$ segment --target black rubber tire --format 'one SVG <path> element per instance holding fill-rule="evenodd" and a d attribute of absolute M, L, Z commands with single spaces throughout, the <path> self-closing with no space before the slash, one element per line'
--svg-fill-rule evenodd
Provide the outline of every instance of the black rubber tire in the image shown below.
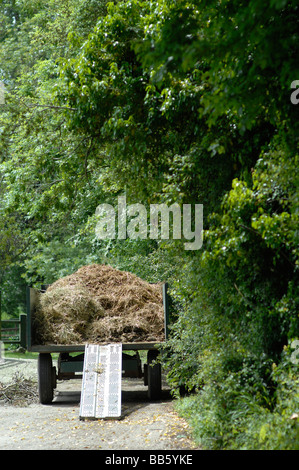
<path fill-rule="evenodd" d="M 54 394 L 55 381 L 56 377 L 56 373 L 55 368 L 52 367 L 52 358 L 50 353 L 40 353 L 38 359 L 38 382 L 39 396 L 39 400 L 41 404 L 48 404 L 52 402 Z"/>
<path fill-rule="evenodd" d="M 144 385 L 147 386 L 148 384 L 148 365 L 146 364 L 144 364 Z"/>
<path fill-rule="evenodd" d="M 158 356 L 159 352 L 155 350 L 149 350 L 147 358 L 148 358 L 147 363 L 148 391 L 148 398 L 151 400 L 156 400 L 160 399 L 161 395 L 162 388 L 161 371 L 161 364 L 159 363 L 152 365 L 151 364 Z"/>

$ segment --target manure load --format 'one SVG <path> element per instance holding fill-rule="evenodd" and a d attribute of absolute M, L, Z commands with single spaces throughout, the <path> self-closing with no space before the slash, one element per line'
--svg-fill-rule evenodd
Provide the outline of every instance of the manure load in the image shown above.
<path fill-rule="evenodd" d="M 46 344 L 68 345 L 90 343 L 94 344 L 120 342 L 160 342 L 165 340 L 164 312 L 162 294 L 162 286 L 158 284 L 150 284 L 131 273 L 119 270 L 107 265 L 92 264 L 87 266 L 83 266 L 74 273 L 58 280 L 49 286 L 45 292 L 39 293 L 36 301 L 34 315 L 32 319 L 32 331 L 35 344 Z"/>

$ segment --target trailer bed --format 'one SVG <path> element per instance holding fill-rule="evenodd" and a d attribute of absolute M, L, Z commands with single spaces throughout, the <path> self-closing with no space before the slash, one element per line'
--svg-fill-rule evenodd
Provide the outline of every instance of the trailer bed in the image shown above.
<path fill-rule="evenodd" d="M 66 345 L 53 344 L 45 345 L 32 345 L 26 349 L 31 352 L 46 353 L 80 352 L 84 352 L 87 343 L 82 344 Z M 122 343 L 122 349 L 127 351 L 150 350 L 154 350 L 158 348 L 165 343 L 159 342 L 133 342 L 131 343 Z M 99 343 L 99 345 L 104 345 L 108 343 Z"/>
<path fill-rule="evenodd" d="M 31 287 L 27 287 L 27 350 L 31 352 L 49 353 L 78 352 L 84 352 L 85 346 L 88 343 L 63 345 L 55 344 L 34 344 L 33 330 L 32 325 L 32 319 L 34 315 L 35 307 L 39 290 Z M 136 351 L 141 350 L 153 350 L 163 344 L 161 341 L 153 341 L 151 342 L 128 342 L 122 343 L 123 350 L 132 350 Z M 163 284 L 164 323 L 165 327 L 165 340 L 168 336 L 169 315 L 168 310 L 167 284 Z M 102 345 L 106 343 L 98 343 Z"/>
<path fill-rule="evenodd" d="M 38 364 L 39 395 L 41 403 L 46 404 L 50 403 L 53 398 L 57 380 L 67 380 L 73 378 L 83 378 L 77 374 L 83 372 L 84 354 L 88 342 L 81 344 L 35 344 L 32 323 L 39 290 L 29 287 L 27 289 L 27 351 L 39 353 Z M 160 347 L 164 342 L 126 342 L 121 344 L 123 351 L 134 351 L 136 355 L 132 356 L 123 353 L 122 364 L 123 373 L 132 374 L 126 376 L 140 377 L 144 377 L 144 384 L 148 386 L 148 397 L 151 399 L 159 399 L 161 391 L 161 364 L 156 362 L 159 352 Z M 167 284 L 164 284 L 163 289 L 164 320 L 165 330 L 165 339 L 167 339 L 168 333 L 168 311 Z M 137 351 L 147 351 L 147 360 L 142 371 L 140 358 Z M 57 368 L 53 365 L 51 353 L 59 354 Z M 82 353 L 73 358 L 70 353 Z M 108 343 L 101 343 L 96 346 L 103 346 Z"/>

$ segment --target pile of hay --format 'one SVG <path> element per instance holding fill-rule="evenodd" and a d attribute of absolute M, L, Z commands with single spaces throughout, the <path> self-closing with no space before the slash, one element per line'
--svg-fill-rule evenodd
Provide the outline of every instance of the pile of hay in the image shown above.
<path fill-rule="evenodd" d="M 93 264 L 81 268 L 73 274 L 60 279 L 49 286 L 45 293 L 41 293 L 34 317 L 35 339 L 35 344 L 69 344 L 119 342 L 164 341 L 164 315 L 161 286 L 157 284 L 150 284 L 131 273 L 118 270 L 106 265 Z"/>

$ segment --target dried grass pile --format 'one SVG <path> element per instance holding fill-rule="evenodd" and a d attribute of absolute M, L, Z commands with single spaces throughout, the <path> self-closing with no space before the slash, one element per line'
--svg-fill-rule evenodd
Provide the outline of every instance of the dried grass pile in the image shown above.
<path fill-rule="evenodd" d="M 35 314 L 35 342 L 41 344 L 68 344 L 118 342 L 164 341 L 164 316 L 161 286 L 148 283 L 131 273 L 121 271 L 106 265 L 93 264 L 81 268 L 73 274 L 58 280 L 48 287 L 47 291 L 39 295 L 39 302 Z"/>

